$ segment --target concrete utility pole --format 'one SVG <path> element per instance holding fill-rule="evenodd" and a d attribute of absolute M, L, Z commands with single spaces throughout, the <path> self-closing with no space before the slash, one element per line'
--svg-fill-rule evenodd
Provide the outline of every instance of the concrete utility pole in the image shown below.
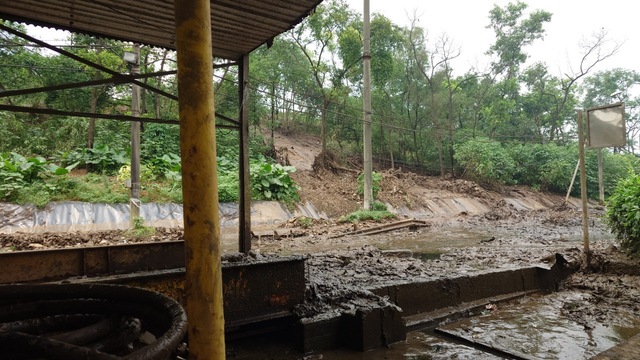
<path fill-rule="evenodd" d="M 131 124 L 131 181 L 130 208 L 130 228 L 134 229 L 134 220 L 140 216 L 140 209 L 141 205 L 140 196 L 140 130 L 141 126 L 139 121 L 133 121 Z M 131 109 L 133 117 L 140 117 L 140 87 L 134 83 L 132 85 L 132 100 Z M 134 48 L 135 60 L 131 65 L 131 74 L 136 75 L 140 73 L 140 45 L 135 43 Z"/>
<path fill-rule="evenodd" d="M 370 9 L 369 0 L 364 0 L 364 4 L 363 35 L 364 39 L 363 56 L 363 96 L 364 104 L 363 127 L 364 159 L 364 210 L 370 210 L 373 202 L 372 181 L 372 158 L 371 129 L 371 74 L 370 63 L 371 59 L 370 50 Z"/>

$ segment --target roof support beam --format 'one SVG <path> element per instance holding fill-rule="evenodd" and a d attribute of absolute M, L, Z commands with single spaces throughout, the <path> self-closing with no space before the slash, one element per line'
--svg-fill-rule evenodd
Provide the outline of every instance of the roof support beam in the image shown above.
<path fill-rule="evenodd" d="M 4 25 L 0 22 L 0 30 L 6 31 L 14 35 L 44 47 L 60 54 L 66 56 L 83 64 L 109 74 L 116 78 L 122 79 L 126 82 L 130 82 L 148 90 L 174 100 L 178 100 L 177 96 L 166 92 L 156 88 L 143 82 L 138 81 L 129 76 L 110 69 L 83 58 L 72 53 L 32 37 L 28 35 Z"/>
<path fill-rule="evenodd" d="M 174 70 L 175 71 L 169 71 L 132 75 L 125 78 L 119 77 L 114 77 L 96 80 L 81 82 L 56 85 L 43 87 L 24 89 L 0 91 L 0 98 L 5 97 L 21 95 L 26 95 L 45 92 L 64 90 L 96 86 L 108 84 L 118 85 L 132 82 L 127 78 L 140 79 L 170 75 L 174 75 L 178 72 Z"/>
<path fill-rule="evenodd" d="M 138 121 L 142 123 L 155 123 L 173 125 L 180 125 L 179 121 L 167 119 L 149 118 L 137 118 L 129 115 L 113 114 L 107 114 L 83 112 L 68 111 L 62 110 L 43 108 L 28 107 L 0 104 L 0 111 L 5 111 L 21 113 L 39 114 L 72 117 L 95 118 L 122 121 Z M 232 125 L 216 124 L 216 128 L 232 130 L 239 130 L 239 125 Z"/>
<path fill-rule="evenodd" d="M 179 125 L 179 122 L 175 120 L 148 118 L 137 118 L 129 115 L 107 114 L 84 112 L 67 111 L 54 109 L 40 108 L 6 105 L 0 104 L 0 111 L 5 111 L 23 113 L 54 115 L 60 116 L 94 118 L 115 120 L 124 121 L 137 121 L 153 123 L 168 124 Z M 238 127 L 230 127 L 231 129 L 235 129 Z"/>
<path fill-rule="evenodd" d="M 251 213 L 250 209 L 251 203 L 249 149 L 249 119 L 248 115 L 249 111 L 248 100 L 249 60 L 249 55 L 244 55 L 240 63 L 238 72 L 239 117 L 240 121 L 239 140 L 239 183 L 240 187 L 239 192 L 239 251 L 247 255 L 251 249 Z"/>
<path fill-rule="evenodd" d="M 210 0 L 174 0 L 178 70 L 181 156 L 182 160 L 185 252 L 187 311 L 190 358 L 201 360 L 226 359 L 225 347 L 220 242 L 220 231 L 216 153 L 215 120 L 213 81 L 213 65 Z"/>

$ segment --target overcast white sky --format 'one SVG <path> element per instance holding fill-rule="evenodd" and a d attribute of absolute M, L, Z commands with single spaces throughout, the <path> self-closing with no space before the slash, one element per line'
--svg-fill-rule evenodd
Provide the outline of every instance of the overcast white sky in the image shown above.
<path fill-rule="evenodd" d="M 525 50 L 533 60 L 546 62 L 554 76 L 569 72 L 569 65 L 576 66 L 580 58 L 578 44 L 582 38 L 586 38 L 603 27 L 608 32 L 609 38 L 620 43 L 624 42 L 622 49 L 612 58 L 599 65 L 593 71 L 600 71 L 618 67 L 640 71 L 638 56 L 640 52 L 640 2 L 625 0 L 596 1 L 592 0 L 577 1 L 573 0 L 527 0 L 528 10 L 544 10 L 552 13 L 551 22 L 545 25 L 546 37 Z M 428 30 L 430 38 L 434 39 L 445 32 L 461 50 L 461 56 L 453 66 L 463 73 L 476 63 L 487 64 L 484 54 L 494 39 L 493 30 L 485 28 L 489 23 L 488 16 L 495 3 L 502 7 L 517 0 L 451 0 L 437 1 L 411 0 L 370 0 L 371 13 L 382 13 L 398 25 L 409 26 L 409 16 L 418 15 L 419 25 Z M 362 13 L 364 0 L 346 0 L 351 8 Z"/>
<path fill-rule="evenodd" d="M 570 71 L 570 66 L 576 67 L 581 55 L 578 43 L 603 27 L 607 31 L 611 40 L 624 44 L 616 55 L 597 66 L 593 71 L 600 71 L 618 67 L 640 72 L 640 62 L 637 57 L 640 53 L 640 2 L 629 0 L 610 0 L 606 1 L 584 0 L 527 0 L 528 10 L 542 9 L 552 13 L 551 22 L 545 25 L 546 37 L 525 50 L 530 56 L 531 61 L 543 61 L 548 65 L 552 74 L 559 76 Z M 493 30 L 485 28 L 489 24 L 488 15 L 495 3 L 502 7 L 517 0 L 453 0 L 431 1 L 419 0 L 370 0 L 371 13 L 382 13 L 398 25 L 409 26 L 409 19 L 414 13 L 418 15 L 419 25 L 428 31 L 430 39 L 434 40 L 445 32 L 461 51 L 461 56 L 452 64 L 457 71 L 464 72 L 474 66 L 485 66 L 488 62 L 485 53 L 494 39 Z M 37 37 L 47 40 L 64 37 L 49 30 L 33 31 Z M 357 12 L 362 13 L 364 0 L 346 0 L 350 7 Z"/>

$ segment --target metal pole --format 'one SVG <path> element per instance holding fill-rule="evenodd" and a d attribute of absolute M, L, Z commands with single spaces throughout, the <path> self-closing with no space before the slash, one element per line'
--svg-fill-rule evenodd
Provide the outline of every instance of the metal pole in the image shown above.
<path fill-rule="evenodd" d="M 249 131 L 248 106 L 247 101 L 248 97 L 248 93 L 247 89 L 249 76 L 249 56 L 244 55 L 239 65 L 239 113 L 240 127 L 239 131 L 240 151 L 239 182 L 240 188 L 239 215 L 239 251 L 246 254 L 251 250 L 251 219 L 250 214 L 251 210 L 250 177 L 249 150 Z"/>
<path fill-rule="evenodd" d="M 220 248 L 220 232 L 216 152 L 213 65 L 211 34 L 211 15 L 210 0 L 174 0 L 178 70 L 180 137 L 183 181 L 184 227 L 186 279 L 185 285 L 190 359 L 204 360 L 225 359 L 224 321 Z"/>
<path fill-rule="evenodd" d="M 130 210 L 130 227 L 132 230 L 135 226 L 135 219 L 140 217 L 140 208 L 141 204 L 140 197 L 140 131 L 141 127 L 139 121 L 131 121 L 131 175 Z M 132 116 L 136 118 L 140 116 L 140 87 L 134 83 L 132 85 L 132 104 L 131 106 Z M 140 73 L 140 44 L 134 44 L 135 61 L 132 65 L 131 72 L 134 76 Z"/>
<path fill-rule="evenodd" d="M 364 202 L 363 206 L 365 210 L 370 210 L 373 202 L 372 181 L 372 164 L 371 123 L 371 74 L 370 63 L 371 59 L 370 50 L 370 9 L 369 0 L 364 0 L 364 8 L 363 35 L 364 39 L 363 58 L 363 86 L 364 108 L 363 123 L 364 163 Z"/>
<path fill-rule="evenodd" d="M 602 150 L 600 147 L 597 151 L 598 159 L 598 170 L 599 192 L 599 201 L 600 205 L 604 205 L 605 196 L 604 193 L 603 167 L 603 163 Z"/>
<path fill-rule="evenodd" d="M 590 254 L 589 243 L 588 213 L 587 204 L 587 182 L 586 177 L 585 154 L 585 145 L 583 129 L 583 111 L 578 109 L 577 115 L 579 147 L 580 167 L 580 184 L 581 188 L 582 210 L 583 232 L 583 243 L 584 251 L 588 259 Z"/>

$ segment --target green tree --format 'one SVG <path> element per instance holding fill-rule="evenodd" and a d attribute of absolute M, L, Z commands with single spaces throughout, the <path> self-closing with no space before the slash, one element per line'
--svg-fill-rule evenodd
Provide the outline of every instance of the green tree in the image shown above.
<path fill-rule="evenodd" d="M 519 72 L 519 67 L 526 62 L 528 56 L 524 51 L 524 47 L 533 43 L 535 40 L 543 38 L 544 34 L 544 24 L 550 21 L 552 14 L 546 11 L 540 10 L 536 10 L 530 13 L 528 17 L 524 17 L 524 13 L 528 6 L 526 3 L 518 1 L 514 3 L 509 3 L 503 8 L 497 5 L 491 10 L 489 15 L 490 23 L 487 27 L 492 29 L 495 33 L 496 37 L 495 43 L 491 46 L 487 53 L 496 57 L 492 64 L 493 73 L 500 74 L 504 73 L 506 79 L 511 79 L 517 76 Z"/>
<path fill-rule="evenodd" d="M 343 0 L 333 0 L 317 7 L 315 12 L 289 34 L 299 47 L 310 65 L 314 81 L 321 98 L 321 130 L 322 152 L 322 165 L 324 167 L 327 153 L 327 113 L 332 101 L 337 97 L 339 93 L 344 91 L 343 84 L 344 71 L 338 69 L 338 59 L 337 54 L 339 35 L 354 19 L 355 15 Z"/>

